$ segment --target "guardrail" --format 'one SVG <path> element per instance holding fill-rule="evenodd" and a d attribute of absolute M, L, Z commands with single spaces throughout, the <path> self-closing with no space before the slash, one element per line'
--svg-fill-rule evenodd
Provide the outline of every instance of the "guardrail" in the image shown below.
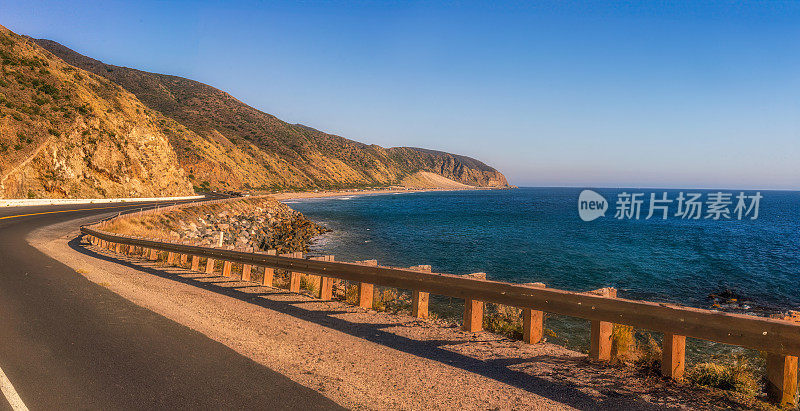
<path fill-rule="evenodd" d="M 767 353 L 767 386 L 770 396 L 783 405 L 796 403 L 798 360 L 800 353 L 800 324 L 789 320 L 742 315 L 675 305 L 617 298 L 613 287 L 585 293 L 546 288 L 543 284 L 517 284 L 487 280 L 484 275 L 463 276 L 430 272 L 430 266 L 421 266 L 404 269 L 378 266 L 375 260 L 353 263 L 332 261 L 333 257 L 304 259 L 301 253 L 278 255 L 262 252 L 247 252 L 230 249 L 202 247 L 110 233 L 101 229 L 107 221 L 80 228 L 97 245 L 123 252 L 122 246 L 138 248 L 152 260 L 157 259 L 159 252 L 168 252 L 167 262 L 173 263 L 179 255 L 184 262 L 192 257 L 191 270 L 199 271 L 200 258 L 207 258 L 206 272 L 213 273 L 215 261 L 223 261 L 223 275 L 230 276 L 231 264 L 241 264 L 243 280 L 249 280 L 252 267 L 263 267 L 265 271 L 264 285 L 272 285 L 273 269 L 285 270 L 290 273 L 290 291 L 300 292 L 300 273 L 320 277 L 319 297 L 331 299 L 331 277 L 359 283 L 359 306 L 371 309 L 374 285 L 412 290 L 412 315 L 419 318 L 427 318 L 429 293 L 465 299 L 464 326 L 465 331 L 481 331 L 484 301 L 521 308 L 523 312 L 523 341 L 534 344 L 542 339 L 544 312 L 580 318 L 591 321 L 590 358 L 599 361 L 609 361 L 611 352 L 611 335 L 613 324 L 621 324 L 663 333 L 662 375 L 677 380 L 683 379 L 685 364 L 685 338 L 690 337 L 756 349 Z M 158 212 L 186 205 L 182 204 L 156 210 L 146 210 L 137 214 Z M 209 204 L 237 200 L 225 199 L 203 202 Z"/>

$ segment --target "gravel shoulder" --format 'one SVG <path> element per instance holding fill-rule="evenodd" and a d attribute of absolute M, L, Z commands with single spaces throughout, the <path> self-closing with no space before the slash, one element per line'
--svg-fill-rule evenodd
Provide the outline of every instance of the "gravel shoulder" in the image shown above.
<path fill-rule="evenodd" d="M 725 405 L 716 398 L 687 387 L 669 383 L 658 377 L 637 375 L 634 370 L 591 364 L 584 355 L 549 343 L 528 345 L 489 333 L 468 334 L 453 326 L 416 320 L 410 316 L 369 312 L 337 302 L 324 302 L 278 289 L 258 286 L 233 279 L 197 273 L 113 254 L 83 245 L 77 239 L 80 219 L 34 231 L 27 240 L 43 252 L 73 268 L 90 280 L 145 308 L 197 331 L 270 368 L 348 408 L 359 409 L 623 409 L 712 408 Z"/>

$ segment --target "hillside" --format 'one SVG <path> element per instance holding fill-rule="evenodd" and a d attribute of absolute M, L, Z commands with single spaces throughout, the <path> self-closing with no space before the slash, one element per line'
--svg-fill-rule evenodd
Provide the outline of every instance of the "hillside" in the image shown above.
<path fill-rule="evenodd" d="M 426 171 L 420 171 L 403 178 L 401 181 L 402 186 L 426 189 L 436 189 L 440 188 L 447 189 L 470 189 L 475 187 L 455 181 L 434 173 Z"/>
<path fill-rule="evenodd" d="M 192 186 L 180 166 L 166 134 L 164 124 L 177 124 L 145 106 L 133 95 L 107 79 L 70 66 L 30 41 L 0 26 L 0 166 L 0 198 L 79 197 L 130 197 L 193 194 Z"/>
<path fill-rule="evenodd" d="M 176 121 L 194 133 L 169 133 L 180 163 L 196 186 L 227 189 L 283 187 L 296 188 L 330 188 L 392 185 L 419 171 L 431 172 L 463 184 L 475 186 L 506 187 L 506 178 L 495 169 L 475 159 L 443 152 L 407 147 L 387 148 L 364 144 L 322 132 L 310 127 L 287 123 L 243 103 L 226 93 L 208 85 L 184 78 L 106 64 L 73 51 L 55 42 L 47 40 L 33 40 L 68 63 L 111 80 L 137 96 L 146 106 Z"/>

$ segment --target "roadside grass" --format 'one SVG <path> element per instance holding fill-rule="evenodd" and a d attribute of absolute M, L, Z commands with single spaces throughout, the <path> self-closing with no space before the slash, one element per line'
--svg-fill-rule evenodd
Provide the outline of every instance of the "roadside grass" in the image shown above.
<path fill-rule="evenodd" d="M 319 277 L 313 278 L 310 276 L 303 274 L 300 278 L 300 286 L 301 290 L 305 290 L 311 293 L 311 294 L 315 294 L 318 288 L 317 283 L 319 281 Z"/>
<path fill-rule="evenodd" d="M 515 340 L 521 340 L 523 333 L 522 312 L 519 308 L 496 304 L 487 303 L 484 310 L 483 325 L 484 330 L 493 333 L 502 335 Z"/>
<path fill-rule="evenodd" d="M 725 363 L 703 362 L 695 365 L 687 371 L 686 376 L 687 381 L 696 385 L 714 388 L 727 391 L 731 391 L 739 393 L 749 397 L 755 397 L 761 394 L 763 390 L 761 379 L 757 377 L 756 371 L 751 360 L 741 355 L 733 356 L 732 361 Z"/>

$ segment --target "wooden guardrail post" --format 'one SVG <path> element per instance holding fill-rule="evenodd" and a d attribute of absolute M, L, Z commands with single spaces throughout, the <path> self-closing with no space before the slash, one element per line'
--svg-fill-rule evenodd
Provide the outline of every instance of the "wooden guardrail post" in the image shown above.
<path fill-rule="evenodd" d="M 543 337 L 544 327 L 544 312 L 527 308 L 522 308 L 523 318 L 523 342 L 529 344 L 535 344 L 541 341 Z M 534 283 L 527 283 L 523 285 L 539 288 L 546 288 L 545 284 L 540 282 L 536 282 Z"/>
<path fill-rule="evenodd" d="M 242 264 L 242 268 L 241 279 L 243 281 L 251 281 L 251 274 L 252 266 L 248 264 Z M 253 253 L 253 251 L 252 247 L 243 247 L 239 249 L 241 250 L 239 251 L 249 252 Z"/>
<path fill-rule="evenodd" d="M 212 274 L 214 273 L 215 265 L 215 260 L 212 258 L 207 258 L 205 272 L 207 274 Z"/>
<path fill-rule="evenodd" d="M 609 322 L 592 320 L 591 323 L 590 348 L 589 359 L 597 361 L 610 361 L 611 357 L 611 338 L 613 330 L 613 323 Z M 591 294 L 614 298 L 617 296 L 617 290 L 611 287 L 607 287 L 598 290 L 590 291 Z"/>
<path fill-rule="evenodd" d="M 484 302 L 471 299 L 465 299 L 465 304 L 463 316 L 463 323 L 462 330 L 469 332 L 479 332 L 483 331 Z M 480 279 L 486 279 L 486 273 L 473 273 L 465 276 Z"/>
<path fill-rule="evenodd" d="M 767 390 L 769 398 L 782 406 L 797 405 L 798 375 L 798 357 L 794 356 L 788 356 L 768 353 L 767 356 Z"/>
<path fill-rule="evenodd" d="M 181 267 L 187 266 L 189 254 L 181 254 L 180 259 L 180 263 Z"/>
<path fill-rule="evenodd" d="M 289 277 L 289 292 L 300 293 L 300 280 L 303 273 L 295 272 L 290 272 Z M 303 252 L 294 252 L 292 253 L 286 253 L 279 255 L 283 257 L 296 258 L 303 258 Z"/>
<path fill-rule="evenodd" d="M 225 277 L 231 277 L 232 275 L 232 271 L 233 261 L 223 260 L 223 265 L 222 276 Z M 235 248 L 232 246 L 226 246 L 224 247 L 220 247 L 229 250 L 233 250 Z"/>
<path fill-rule="evenodd" d="M 154 249 L 150 249 L 149 260 L 154 261 L 158 259 L 158 254 L 159 254 L 158 250 Z"/>
<path fill-rule="evenodd" d="M 359 294 L 358 302 L 359 300 L 358 306 L 365 309 L 370 309 L 373 307 L 374 295 L 374 284 L 369 283 L 358 282 L 358 296 Z M 377 260 L 365 260 L 356 262 L 359 264 L 370 266 L 378 266 Z"/>
<path fill-rule="evenodd" d="M 326 300 L 332 300 L 333 282 L 333 278 L 324 276 L 319 276 L 319 289 L 317 295 L 319 299 Z M 325 261 L 334 261 L 334 255 L 323 255 L 325 256 L 314 257 L 310 258 L 314 260 Z"/>
<path fill-rule="evenodd" d="M 241 280 L 243 281 L 247 281 L 247 282 L 251 281 L 251 274 L 252 266 L 248 264 L 243 264 L 242 269 L 242 273 Z"/>
<path fill-rule="evenodd" d="M 115 252 L 119 254 L 120 253 L 121 253 L 122 248 L 122 244 L 118 243 L 115 246 Z"/>
<path fill-rule="evenodd" d="M 412 290 L 412 316 L 416 318 L 423 319 L 429 318 L 429 293 L 417 290 Z M 432 270 L 431 265 L 417 265 L 410 267 L 408 269 L 425 272 L 431 272 Z"/>
<path fill-rule="evenodd" d="M 200 257 L 196 255 L 193 255 L 192 258 L 191 266 L 190 270 L 193 271 L 199 271 Z"/>
<path fill-rule="evenodd" d="M 767 393 L 771 400 L 783 407 L 797 405 L 798 383 L 798 357 L 769 353 L 768 352 L 766 360 Z M 791 311 L 788 315 L 781 314 L 770 317 L 800 323 L 800 312 L 796 311 Z"/>
<path fill-rule="evenodd" d="M 173 252 L 168 252 L 167 263 L 167 265 L 174 265 L 176 254 Z"/>
<path fill-rule="evenodd" d="M 262 284 L 263 286 L 272 287 L 274 279 L 274 269 L 270 267 L 265 266 L 263 275 Z M 275 249 L 266 250 L 266 254 L 271 255 L 278 255 Z"/>
<path fill-rule="evenodd" d="M 680 382 L 684 378 L 685 364 L 685 348 L 686 336 L 678 335 L 668 333 L 664 333 L 663 339 L 661 372 L 663 376 Z"/>

